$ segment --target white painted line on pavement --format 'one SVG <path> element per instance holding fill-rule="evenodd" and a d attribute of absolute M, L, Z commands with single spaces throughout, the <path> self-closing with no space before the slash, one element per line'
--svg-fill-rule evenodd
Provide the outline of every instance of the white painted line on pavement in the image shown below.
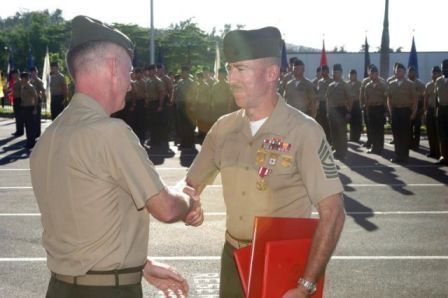
<path fill-rule="evenodd" d="M 12 187 L 4 186 L 0 186 L 0 190 L 16 189 L 32 189 L 32 186 L 10 186 Z"/>
<path fill-rule="evenodd" d="M 448 260 L 448 256 L 332 256 L 330 260 Z M 150 259 L 160 261 L 212 261 L 219 260 L 222 258 L 219 256 L 148 256 Z M 27 257 L 29 258 L 0 258 L 0 262 L 42 262 L 46 261 L 46 258 L 39 257 L 33 258 Z"/>
<path fill-rule="evenodd" d="M 355 212 L 346 212 L 347 215 L 424 215 L 444 215 L 448 214 L 448 211 L 390 211 L 384 212 L 380 211 L 368 212 L 359 212 L 353 211 Z M 40 216 L 40 213 L 0 213 L 0 217 L 27 217 Z M 204 215 L 207 216 L 224 216 L 227 214 L 224 212 L 205 212 Z M 312 212 L 312 216 L 318 215 L 318 212 Z"/>

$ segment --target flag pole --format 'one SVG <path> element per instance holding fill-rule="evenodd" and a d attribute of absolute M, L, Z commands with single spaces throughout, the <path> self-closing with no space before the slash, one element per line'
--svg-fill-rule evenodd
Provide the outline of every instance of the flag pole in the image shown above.
<path fill-rule="evenodd" d="M 150 0 L 150 27 L 151 25 L 150 34 L 151 34 L 150 41 L 150 64 L 154 64 L 155 62 L 155 51 L 154 53 L 155 47 L 154 41 L 155 35 L 154 30 L 154 26 L 153 7 L 153 0 Z"/>

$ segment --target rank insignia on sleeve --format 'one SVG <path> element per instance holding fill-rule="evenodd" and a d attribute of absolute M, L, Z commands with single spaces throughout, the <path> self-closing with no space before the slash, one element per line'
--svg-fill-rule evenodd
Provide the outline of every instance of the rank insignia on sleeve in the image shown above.
<path fill-rule="evenodd" d="M 319 148 L 318 152 L 319 160 L 320 158 L 322 168 L 325 174 L 326 178 L 330 179 L 334 178 L 338 178 L 338 174 L 335 162 L 334 163 L 333 155 L 331 151 L 331 149 L 327 142 L 323 139 Z"/>

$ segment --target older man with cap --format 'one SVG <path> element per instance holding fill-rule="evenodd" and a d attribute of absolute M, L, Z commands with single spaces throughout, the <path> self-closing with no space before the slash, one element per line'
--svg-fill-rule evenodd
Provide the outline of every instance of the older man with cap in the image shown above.
<path fill-rule="evenodd" d="M 72 38 L 66 59 L 69 70 L 76 84 L 76 92 L 67 108 L 44 132 L 32 153 L 30 161 L 32 184 L 41 214 L 43 229 L 43 245 L 47 252 L 47 264 L 52 273 L 46 297 L 142 297 L 141 279 L 142 275 L 153 285 L 165 292 L 167 297 L 172 290 L 178 296 L 187 293 L 188 286 L 184 278 L 172 268 L 147 260 L 149 225 L 149 214 L 166 223 L 184 220 L 186 224 L 197 225 L 202 222 L 202 211 L 199 204 L 199 198 L 191 188 L 185 188 L 183 192 L 171 190 L 164 185 L 136 136 L 122 120 L 108 117 L 113 113 L 123 108 L 125 95 L 130 87 L 130 73 L 132 69 L 133 44 L 124 34 L 94 19 L 78 15 L 72 22 Z"/>
<path fill-rule="evenodd" d="M 252 241 L 254 216 L 291 217 L 310 217 L 313 205 L 317 208 L 320 216 L 320 222 L 314 237 L 304 276 L 297 276 L 297 287 L 290 290 L 284 297 L 306 297 L 314 292 L 316 282 L 324 270 L 338 241 L 345 217 L 342 199 L 342 187 L 330 147 L 327 142 L 323 130 L 314 119 L 287 105 L 284 99 L 276 92 L 280 70 L 280 61 L 282 44 L 280 32 L 275 27 L 267 27 L 256 30 L 237 30 L 229 32 L 224 39 L 224 53 L 228 62 L 229 82 L 237 104 L 241 109 L 219 119 L 210 130 L 205 139 L 201 150 L 187 173 L 187 183 L 199 191 L 212 181 L 218 172 L 221 174 L 224 198 L 227 212 L 225 240 L 221 261 L 220 297 L 244 297 L 238 274 L 232 254 L 235 249 L 246 246 Z"/>

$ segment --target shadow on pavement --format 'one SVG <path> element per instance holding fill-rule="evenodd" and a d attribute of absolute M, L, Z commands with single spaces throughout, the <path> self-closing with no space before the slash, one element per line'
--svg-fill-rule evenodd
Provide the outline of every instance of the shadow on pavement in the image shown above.
<path fill-rule="evenodd" d="M 349 216 L 352 217 L 355 222 L 362 227 L 367 231 L 371 232 L 377 230 L 378 230 L 378 226 L 373 223 L 368 219 L 374 217 L 374 213 L 373 209 L 364 205 L 360 203 L 356 200 L 344 194 L 344 203 L 345 209 Z"/>

